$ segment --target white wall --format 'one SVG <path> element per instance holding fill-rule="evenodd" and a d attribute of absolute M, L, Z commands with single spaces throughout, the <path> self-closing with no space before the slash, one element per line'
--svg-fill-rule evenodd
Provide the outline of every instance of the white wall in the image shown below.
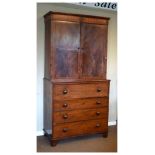
<path fill-rule="evenodd" d="M 75 6 L 71 4 L 57 3 L 38 3 L 37 6 L 37 134 L 41 134 L 42 133 L 43 125 L 43 85 L 44 65 L 44 22 L 43 15 L 50 11 L 52 11 L 72 13 L 84 14 L 93 15 L 99 16 L 110 17 L 108 32 L 108 50 L 107 75 L 107 79 L 111 79 L 110 88 L 110 93 L 109 114 L 109 121 L 115 121 L 117 118 L 117 13 L 113 11 L 110 11 L 98 9 L 93 8 L 95 9 L 88 8 L 81 6 Z"/>

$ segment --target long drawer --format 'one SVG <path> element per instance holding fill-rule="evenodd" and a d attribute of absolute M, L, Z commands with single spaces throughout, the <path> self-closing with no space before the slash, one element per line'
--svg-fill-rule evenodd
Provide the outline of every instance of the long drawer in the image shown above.
<path fill-rule="evenodd" d="M 95 97 L 101 97 L 108 96 L 109 92 L 109 82 L 107 81 L 103 82 L 96 83 L 84 84 L 77 84 L 79 83 L 73 84 L 55 84 L 54 87 L 53 94 L 54 100 L 68 99 L 73 98 L 78 98 Z"/>
<path fill-rule="evenodd" d="M 107 124 L 108 122 L 102 119 L 96 119 L 98 120 L 93 120 L 77 122 L 69 123 L 60 124 L 56 126 L 54 126 L 53 131 L 53 135 L 52 133 L 53 138 L 62 138 L 71 136 L 84 135 L 84 134 L 99 133 L 106 132 L 108 130 L 108 126 Z"/>
<path fill-rule="evenodd" d="M 54 101 L 54 111 L 61 111 L 68 110 L 83 109 L 95 108 L 104 107 L 108 106 L 108 97 L 100 97 L 98 98 L 88 98 L 78 99 L 66 100 Z"/>
<path fill-rule="evenodd" d="M 53 124 L 63 123 L 70 122 L 79 121 L 93 119 L 97 119 L 102 118 L 107 119 L 108 117 L 108 108 L 106 107 L 102 108 L 90 109 L 79 110 L 65 111 L 58 112 L 54 112 L 54 120 Z"/>

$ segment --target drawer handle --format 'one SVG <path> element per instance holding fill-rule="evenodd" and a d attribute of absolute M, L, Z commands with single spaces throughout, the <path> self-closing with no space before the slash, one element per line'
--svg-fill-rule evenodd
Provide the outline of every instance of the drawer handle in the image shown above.
<path fill-rule="evenodd" d="M 67 89 L 64 89 L 63 92 L 63 94 L 67 94 L 68 93 Z"/>
<path fill-rule="evenodd" d="M 67 113 L 66 115 L 65 113 L 63 116 L 64 119 L 67 119 L 68 117 Z"/>
<path fill-rule="evenodd" d="M 96 115 L 100 115 L 100 112 L 96 112 Z"/>
<path fill-rule="evenodd" d="M 98 123 L 97 122 L 96 127 L 100 127 L 100 124 Z"/>
<path fill-rule="evenodd" d="M 103 90 L 101 88 L 97 88 L 97 92 L 101 92 Z"/>
<path fill-rule="evenodd" d="M 63 107 L 67 107 L 68 105 L 69 104 L 65 103 L 64 102 Z"/>
<path fill-rule="evenodd" d="M 101 102 L 100 101 L 96 101 L 96 104 L 101 104 Z"/>
<path fill-rule="evenodd" d="M 67 132 L 68 130 L 68 128 L 63 128 L 63 132 Z"/>

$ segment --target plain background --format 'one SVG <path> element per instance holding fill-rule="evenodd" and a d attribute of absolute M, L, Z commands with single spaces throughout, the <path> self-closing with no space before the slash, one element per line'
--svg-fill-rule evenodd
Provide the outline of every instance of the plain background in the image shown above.
<path fill-rule="evenodd" d="M 153 0 L 149 0 L 146 2 L 131 0 L 120 0 L 118 4 L 118 67 L 117 71 L 118 75 L 118 122 L 118 154 L 124 155 L 139 154 L 155 154 L 154 144 L 155 134 L 155 125 L 154 121 L 155 115 L 155 97 L 154 93 L 155 83 L 155 36 L 155 22 L 154 18 L 155 12 L 154 8 L 155 4 Z M 36 75 L 37 65 L 36 61 L 37 57 L 36 50 L 36 1 L 31 1 L 11 0 L 9 1 L 2 1 L 0 7 L 0 44 L 0 69 L 1 73 L 0 88 L 0 132 L 0 154 L 12 154 L 21 155 L 36 154 L 36 119 L 37 121 L 36 82 L 37 77 Z"/>
<path fill-rule="evenodd" d="M 108 33 L 107 64 L 107 79 L 111 80 L 110 85 L 110 89 L 109 110 L 109 124 L 116 124 L 117 116 L 117 11 L 112 11 L 100 9 L 86 7 L 80 6 L 76 6 L 71 4 L 57 3 L 38 3 L 37 6 L 37 135 L 42 135 L 43 133 L 42 129 L 44 128 L 43 125 L 43 87 L 44 67 L 44 57 L 45 49 L 44 45 L 45 35 L 45 28 L 44 19 L 43 17 L 47 12 L 52 11 L 72 13 L 100 16 L 108 17 L 110 18 L 108 28 Z"/>

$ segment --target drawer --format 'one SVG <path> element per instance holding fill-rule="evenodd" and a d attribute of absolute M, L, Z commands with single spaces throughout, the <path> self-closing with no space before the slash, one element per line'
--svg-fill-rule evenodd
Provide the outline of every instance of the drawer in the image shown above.
<path fill-rule="evenodd" d="M 68 100 L 56 101 L 58 100 L 54 101 L 54 111 L 71 110 L 78 109 L 95 108 L 108 106 L 108 97 L 100 97 L 96 98 L 90 98 L 76 99 Z"/>
<path fill-rule="evenodd" d="M 102 82 L 98 83 L 82 84 L 74 83 L 76 84 L 55 84 L 54 86 L 54 90 L 53 95 L 55 96 L 53 96 L 55 100 L 67 99 L 74 98 L 78 98 L 95 97 L 101 97 L 108 96 L 109 90 L 109 82 L 104 82 L 100 83 Z"/>
<path fill-rule="evenodd" d="M 52 138 L 62 138 L 72 136 L 82 135 L 86 134 L 97 133 L 102 133 L 107 131 L 108 129 L 108 122 L 103 119 L 96 119 L 98 120 L 93 120 L 77 122 L 69 123 L 60 124 L 56 126 L 53 127 L 53 131 Z"/>
<path fill-rule="evenodd" d="M 106 107 L 104 108 L 88 109 L 80 110 L 66 111 L 58 112 L 54 112 L 53 117 L 54 117 L 54 121 L 53 123 L 54 125 L 59 123 L 63 123 L 70 122 L 79 121 L 93 119 L 97 119 L 102 118 L 107 119 L 108 117 L 108 108 Z"/>

